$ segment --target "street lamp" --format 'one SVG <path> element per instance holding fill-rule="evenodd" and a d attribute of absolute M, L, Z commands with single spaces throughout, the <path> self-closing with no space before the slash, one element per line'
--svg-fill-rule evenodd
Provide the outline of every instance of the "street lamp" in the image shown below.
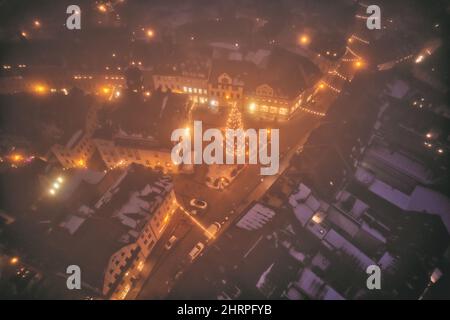
<path fill-rule="evenodd" d="M 358 60 L 354 63 L 354 67 L 358 69 L 362 68 L 363 66 L 363 62 L 362 60 Z"/>
<path fill-rule="evenodd" d="M 46 93 L 48 88 L 45 85 L 41 84 L 35 84 L 33 88 L 35 93 L 40 94 L 41 94 L 41 95 Z"/>
<path fill-rule="evenodd" d="M 152 29 L 148 29 L 146 32 L 147 37 L 149 38 L 153 38 L 155 33 L 154 32 Z"/>
<path fill-rule="evenodd" d="M 97 6 L 98 10 L 103 13 L 107 11 L 107 9 L 105 5 L 103 4 L 101 4 Z"/>
<path fill-rule="evenodd" d="M 305 35 L 301 35 L 299 38 L 299 41 L 301 45 L 306 45 L 310 43 L 310 37 L 308 35 L 304 34 Z"/>

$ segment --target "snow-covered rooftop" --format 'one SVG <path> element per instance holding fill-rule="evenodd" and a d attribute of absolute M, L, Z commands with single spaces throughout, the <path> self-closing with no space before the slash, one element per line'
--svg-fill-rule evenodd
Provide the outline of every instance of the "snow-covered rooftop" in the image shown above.
<path fill-rule="evenodd" d="M 259 203 L 256 203 L 238 222 L 236 225 L 237 227 L 251 231 L 256 230 L 261 228 L 275 216 L 275 212 L 269 208 L 266 207 Z"/>
<path fill-rule="evenodd" d="M 348 255 L 354 258 L 358 261 L 359 266 L 365 270 L 370 265 L 375 265 L 376 263 L 359 249 L 333 229 L 330 229 L 325 236 L 323 241 L 327 242 L 329 244 L 333 247 L 342 251 Z"/>
<path fill-rule="evenodd" d="M 308 268 L 304 269 L 299 278 L 294 284 L 299 289 L 311 299 L 332 300 L 346 300 L 340 294 L 327 284 L 312 271 Z"/>

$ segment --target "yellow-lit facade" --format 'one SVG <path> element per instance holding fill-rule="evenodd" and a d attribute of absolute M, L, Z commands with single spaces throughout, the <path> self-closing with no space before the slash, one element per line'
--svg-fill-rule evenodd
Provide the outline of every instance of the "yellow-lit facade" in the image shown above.
<path fill-rule="evenodd" d="M 155 89 L 160 88 L 163 92 L 167 92 L 169 90 L 176 93 L 181 93 L 188 94 L 192 101 L 199 103 L 206 103 L 208 100 L 208 83 L 206 78 L 186 75 L 154 75 L 153 80 Z"/>
<path fill-rule="evenodd" d="M 113 254 L 110 259 L 105 272 L 103 287 L 103 294 L 113 300 L 124 300 L 132 287 L 134 281 L 139 278 L 145 266 L 146 261 L 158 240 L 166 229 L 172 215 L 178 207 L 174 191 L 172 190 L 166 194 L 163 200 L 153 213 L 152 216 L 142 228 L 136 241 L 123 247 Z"/>
<path fill-rule="evenodd" d="M 173 164 L 171 158 L 171 150 L 146 149 L 142 148 L 134 148 L 123 145 L 119 146 L 113 140 L 97 139 L 93 139 L 93 144 L 100 155 L 107 168 L 111 169 L 119 167 L 124 167 L 132 163 L 140 164 L 147 167 L 160 170 L 165 173 L 169 173 L 174 174 L 179 172 L 179 166 Z"/>

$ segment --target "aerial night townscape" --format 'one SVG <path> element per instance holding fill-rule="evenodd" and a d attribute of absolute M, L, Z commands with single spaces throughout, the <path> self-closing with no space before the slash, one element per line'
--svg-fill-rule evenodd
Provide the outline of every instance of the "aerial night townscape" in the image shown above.
<path fill-rule="evenodd" d="M 54 1 L 0 0 L 0 300 L 264 300 L 450 300 L 450 164 L 449 43 L 450 0 L 423 1 L 403 0 L 150 0 Z"/>

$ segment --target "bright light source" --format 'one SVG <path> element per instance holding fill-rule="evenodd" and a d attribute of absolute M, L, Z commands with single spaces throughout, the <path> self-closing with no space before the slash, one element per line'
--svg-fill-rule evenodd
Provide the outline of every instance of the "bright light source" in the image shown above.
<path fill-rule="evenodd" d="M 190 128 L 188 127 L 186 127 L 184 131 L 184 135 L 187 137 L 190 136 Z"/>
<path fill-rule="evenodd" d="M 309 44 L 310 43 L 310 39 L 309 36 L 305 35 L 301 35 L 299 38 L 299 40 L 300 44 L 305 45 Z"/>
<path fill-rule="evenodd" d="M 320 89 L 326 88 L 325 87 L 324 83 L 320 83 L 319 86 Z"/>
<path fill-rule="evenodd" d="M 427 138 L 431 138 L 432 136 L 432 134 L 431 133 L 427 133 L 426 136 Z"/>
<path fill-rule="evenodd" d="M 59 189 L 60 188 L 60 184 L 58 182 L 54 182 L 56 183 L 53 183 L 53 188 L 55 189 Z"/>
<path fill-rule="evenodd" d="M 436 151 L 440 154 L 443 154 L 444 150 L 441 148 L 440 148 Z"/>
<path fill-rule="evenodd" d="M 35 20 L 33 23 L 35 27 L 40 27 L 41 25 L 40 21 L 39 20 Z"/>
<path fill-rule="evenodd" d="M 111 91 L 111 89 L 109 87 L 105 86 L 101 88 L 101 92 L 106 95 L 110 93 Z"/>
<path fill-rule="evenodd" d="M 146 32 L 147 37 L 152 38 L 154 37 L 154 31 L 152 29 L 148 29 Z"/>
<path fill-rule="evenodd" d="M 24 159 L 23 156 L 24 155 L 19 154 L 15 153 L 17 154 L 13 154 L 11 157 L 12 161 L 15 162 L 20 162 Z"/>
<path fill-rule="evenodd" d="M 107 10 L 106 6 L 103 4 L 101 4 L 97 6 L 98 10 L 101 12 L 106 12 Z"/>
<path fill-rule="evenodd" d="M 49 194 L 51 195 L 55 195 L 55 193 L 56 193 L 54 189 L 49 189 Z"/>
<path fill-rule="evenodd" d="M 317 212 L 312 218 L 312 219 L 315 223 L 320 224 L 322 222 L 324 218 L 321 212 Z"/>
<path fill-rule="evenodd" d="M 115 97 L 117 98 L 120 97 L 121 93 L 120 91 L 116 91 L 115 93 Z"/>
<path fill-rule="evenodd" d="M 25 31 L 22 31 L 21 34 L 22 37 L 26 38 L 28 35 Z"/>
<path fill-rule="evenodd" d="M 46 93 L 48 89 L 45 85 L 39 84 L 38 84 L 33 87 L 34 92 L 40 94 L 44 94 Z"/>
<path fill-rule="evenodd" d="M 250 103 L 249 106 L 249 110 L 252 112 L 256 110 L 256 104 L 254 103 Z"/>
<path fill-rule="evenodd" d="M 19 262 L 19 258 L 17 257 L 12 257 L 10 260 L 10 264 L 13 265 L 17 264 Z"/>
<path fill-rule="evenodd" d="M 60 183 L 62 183 L 64 181 L 62 177 L 60 175 L 59 178 L 58 176 L 56 180 Z"/>
<path fill-rule="evenodd" d="M 420 55 L 416 58 L 415 63 L 419 63 L 423 61 L 424 57 L 423 55 Z"/>
<path fill-rule="evenodd" d="M 79 159 L 76 163 L 77 163 L 77 166 L 81 167 L 85 167 L 86 164 L 84 160 L 83 159 Z"/>
<path fill-rule="evenodd" d="M 360 60 L 356 61 L 354 64 L 355 68 L 361 68 L 363 66 L 363 62 Z"/>

